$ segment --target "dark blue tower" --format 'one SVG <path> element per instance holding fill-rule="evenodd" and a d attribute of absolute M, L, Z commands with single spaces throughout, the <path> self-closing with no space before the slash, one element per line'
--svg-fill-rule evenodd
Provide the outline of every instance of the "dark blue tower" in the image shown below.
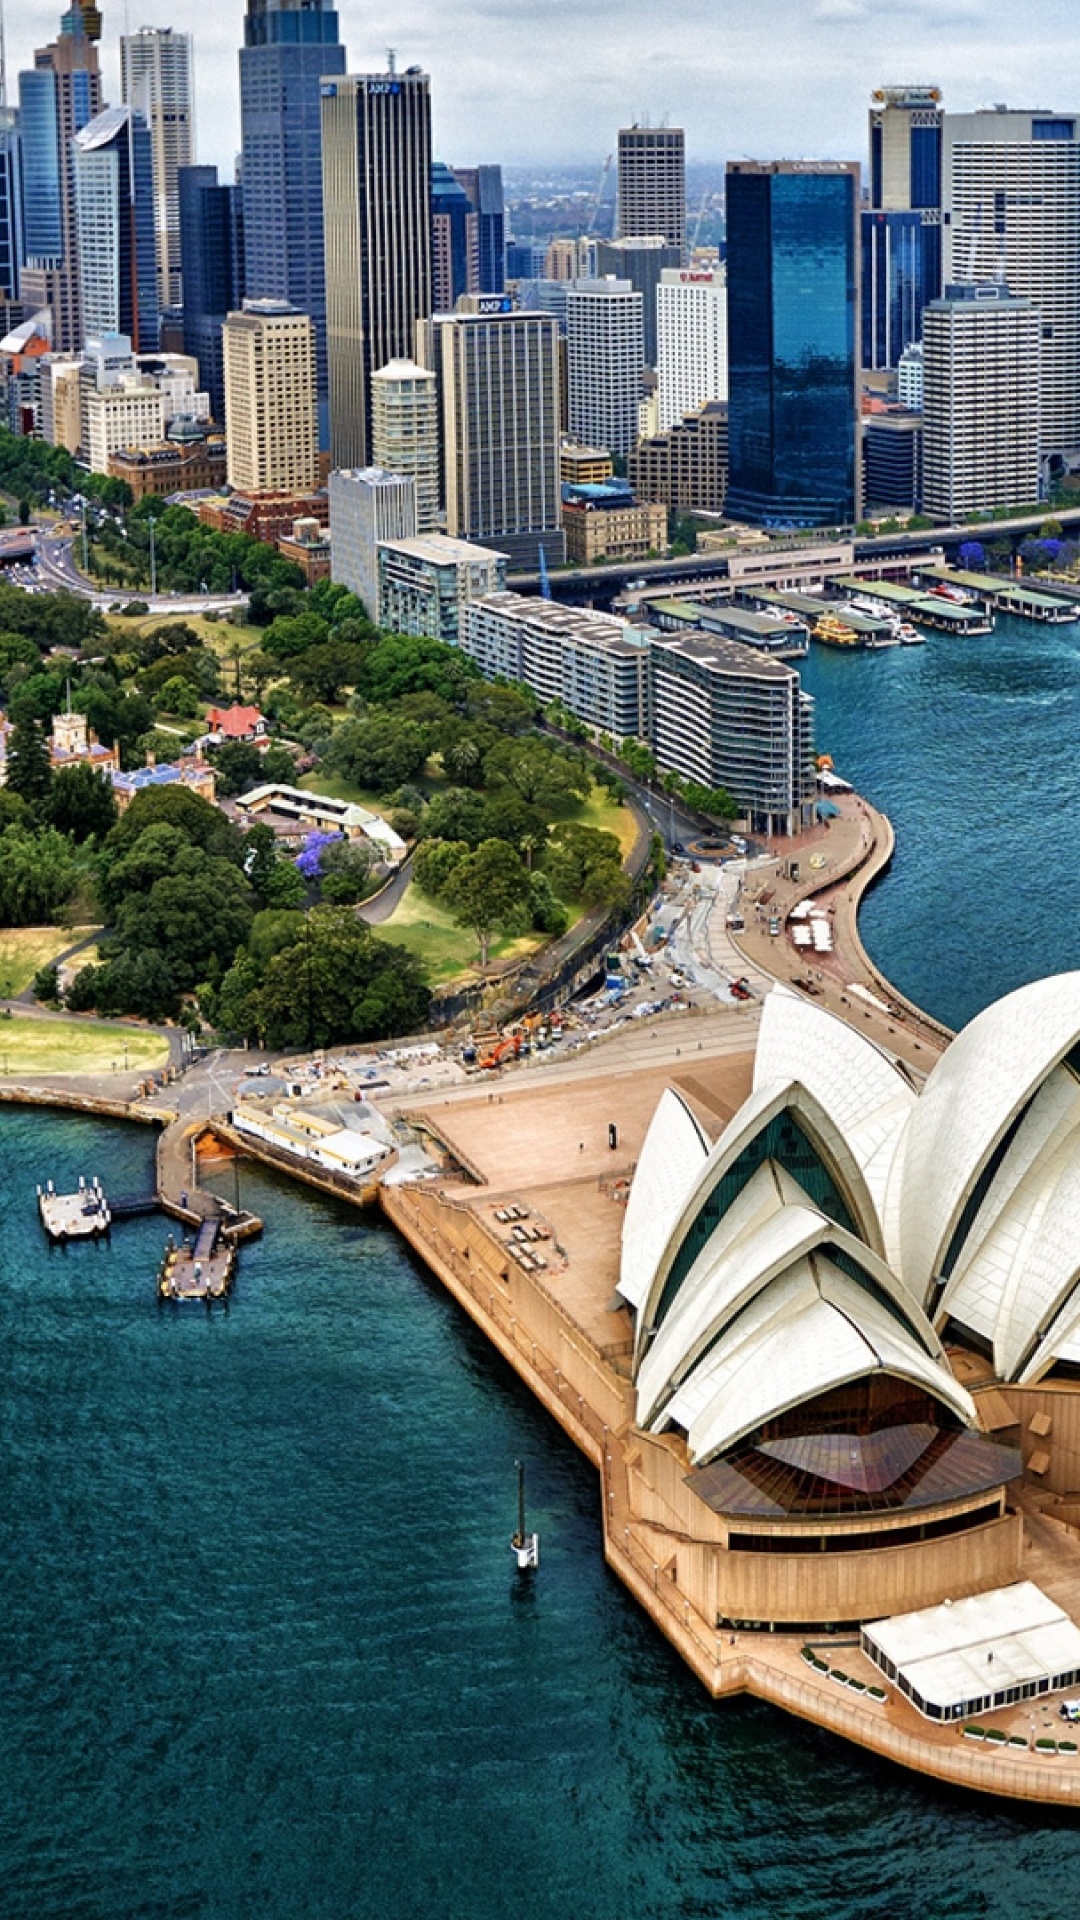
<path fill-rule="evenodd" d="M 856 214 L 859 194 L 859 167 L 840 163 L 811 166 L 788 163 L 733 163 L 727 169 L 727 235 L 730 473 L 725 510 L 734 518 L 765 526 L 839 526 L 852 523 L 858 515 Z"/>
<path fill-rule="evenodd" d="M 183 327 L 184 351 L 198 359 L 201 383 L 210 395 L 213 417 L 220 424 L 224 422 L 224 374 L 222 328 L 228 312 L 240 308 L 245 293 L 241 191 L 238 186 L 218 183 L 216 167 L 201 165 L 178 169 L 178 184 L 182 282 L 184 290 Z"/>
<path fill-rule="evenodd" d="M 328 443 L 325 272 L 324 268 L 320 80 L 345 73 L 346 53 L 338 38 L 338 14 L 319 0 L 248 0 L 244 45 L 240 52 L 241 133 L 246 295 L 281 299 L 310 315 L 315 329 L 321 445 Z"/>
<path fill-rule="evenodd" d="M 896 368 L 904 348 L 922 339 L 922 314 L 927 301 L 924 272 L 925 262 L 924 234 L 940 234 L 939 228 L 925 228 L 919 211 L 863 211 L 860 217 L 862 285 L 861 289 L 862 367 L 875 370 Z"/>

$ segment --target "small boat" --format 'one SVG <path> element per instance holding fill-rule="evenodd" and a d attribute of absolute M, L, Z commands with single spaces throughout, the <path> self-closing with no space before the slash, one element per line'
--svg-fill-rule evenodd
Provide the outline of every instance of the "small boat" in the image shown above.
<path fill-rule="evenodd" d="M 971 604 L 976 596 L 947 583 L 941 582 L 934 585 L 931 590 L 933 595 L 961 605 Z"/>
<path fill-rule="evenodd" d="M 901 644 L 907 646 L 926 644 L 926 636 L 920 632 L 908 622 L 900 622 L 897 631 L 897 635 Z"/>

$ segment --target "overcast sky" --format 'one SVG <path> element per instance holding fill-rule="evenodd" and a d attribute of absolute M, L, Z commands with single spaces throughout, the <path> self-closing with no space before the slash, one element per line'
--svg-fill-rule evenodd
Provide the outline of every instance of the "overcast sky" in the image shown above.
<path fill-rule="evenodd" d="M 874 86 L 914 81 L 941 84 L 948 107 L 960 111 L 996 101 L 1066 110 L 1080 107 L 1080 10 L 1073 0 L 667 0 L 406 0 L 344 0 L 339 14 L 351 72 L 381 70 L 393 45 L 400 65 L 421 64 L 431 75 L 436 152 L 450 163 L 604 160 L 619 125 L 648 117 L 686 126 L 688 159 L 864 157 L 867 104 Z M 130 27 L 169 24 L 194 35 L 198 158 L 230 171 L 238 142 L 237 48 L 242 38 L 242 0 L 128 0 Z M 9 98 L 17 99 L 16 71 L 31 63 L 33 48 L 56 37 L 60 0 L 9 1 L 6 19 Z M 102 0 L 105 28 L 102 50 L 107 100 L 119 99 L 117 36 L 126 26 L 118 0 Z"/>

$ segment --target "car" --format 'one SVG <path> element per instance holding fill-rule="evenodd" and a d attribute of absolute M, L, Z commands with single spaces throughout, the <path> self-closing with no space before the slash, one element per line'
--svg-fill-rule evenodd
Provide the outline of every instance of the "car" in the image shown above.
<path fill-rule="evenodd" d="M 671 847 L 672 853 L 680 857 L 685 856 L 686 849 L 684 844 L 678 840 L 673 840 Z"/>

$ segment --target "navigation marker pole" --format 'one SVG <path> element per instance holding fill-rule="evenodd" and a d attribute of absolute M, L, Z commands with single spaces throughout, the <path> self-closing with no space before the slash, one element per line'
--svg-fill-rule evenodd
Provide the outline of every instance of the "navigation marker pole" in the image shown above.
<path fill-rule="evenodd" d="M 516 1555 L 517 1570 L 523 1572 L 537 1569 L 539 1562 L 539 1537 L 537 1532 L 526 1532 L 525 1497 L 525 1470 L 522 1461 L 516 1461 L 515 1466 L 518 1478 L 518 1527 L 510 1542 L 510 1550 Z"/>

